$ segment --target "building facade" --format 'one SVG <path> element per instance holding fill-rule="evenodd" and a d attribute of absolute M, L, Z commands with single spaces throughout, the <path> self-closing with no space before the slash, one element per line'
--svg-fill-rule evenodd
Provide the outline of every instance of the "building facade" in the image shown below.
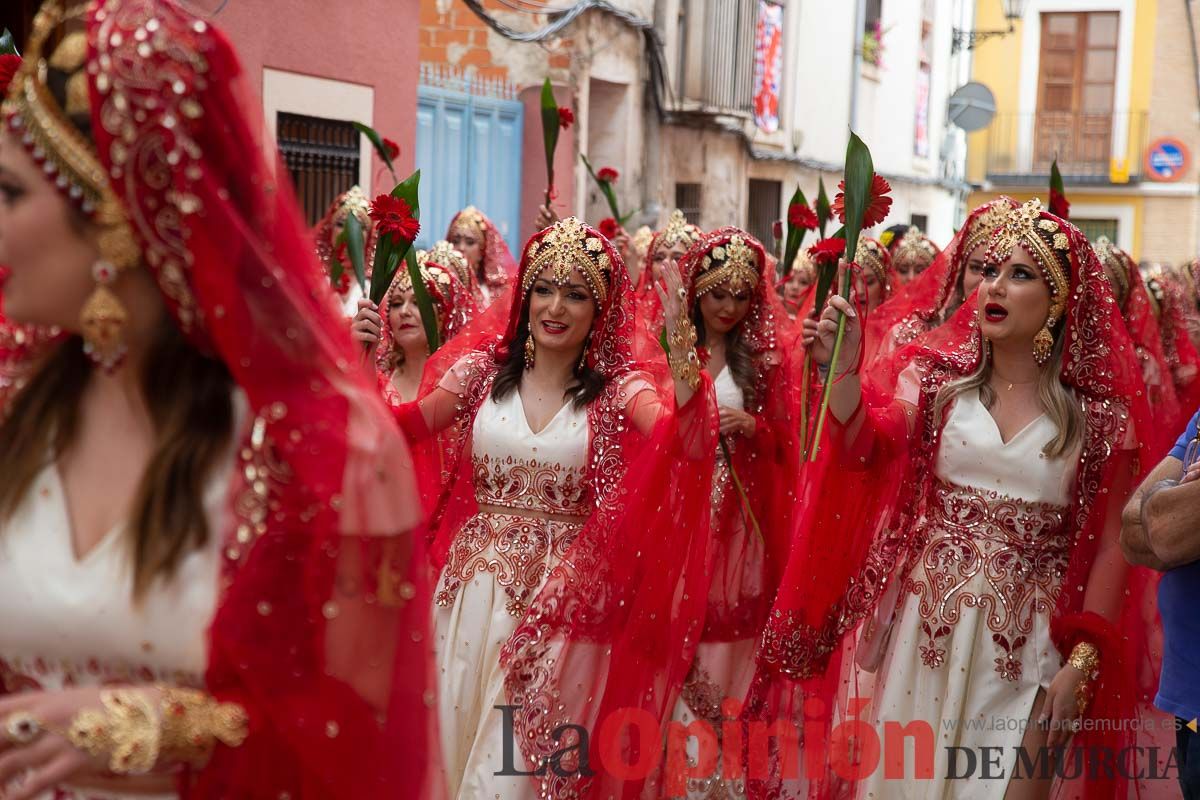
<path fill-rule="evenodd" d="M 979 188 L 969 199 L 973 205 L 1001 193 L 1020 200 L 1047 195 L 1050 164 L 1056 157 L 1072 204 L 1071 217 L 1092 239 L 1105 235 L 1143 261 L 1178 262 L 1197 255 L 1200 176 L 1193 157 L 1200 142 L 1200 86 L 1197 82 L 1197 44 L 1192 0 L 1029 0 L 1011 35 L 981 43 L 975 51 L 973 77 L 994 90 L 998 113 L 989 128 L 971 135 L 968 176 Z M 978 0 L 977 12 L 980 28 L 1004 28 L 998 3 Z"/>

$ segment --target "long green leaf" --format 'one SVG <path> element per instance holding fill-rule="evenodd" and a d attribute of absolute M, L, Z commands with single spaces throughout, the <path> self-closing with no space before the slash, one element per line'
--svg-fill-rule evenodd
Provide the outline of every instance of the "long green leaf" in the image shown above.
<path fill-rule="evenodd" d="M 414 291 L 414 298 L 420 312 L 423 327 L 426 335 L 429 355 L 434 353 L 441 345 L 436 315 L 429 293 L 420 273 L 420 266 L 417 261 L 415 248 L 410 247 L 405 255 L 405 260 Z"/>
<path fill-rule="evenodd" d="M 818 217 L 820 234 L 822 238 L 826 238 L 826 227 L 832 216 L 832 207 L 823 182 L 823 177 L 819 177 L 818 195 L 816 201 L 814 209 Z"/>
<path fill-rule="evenodd" d="M 560 129 L 558 107 L 550 80 L 547 75 L 542 88 L 540 101 L 547 174 L 547 205 L 549 201 L 549 189 L 554 183 L 554 156 L 558 141 Z"/>
<path fill-rule="evenodd" d="M 866 209 L 870 200 L 870 195 L 874 174 L 872 158 L 869 150 L 859 137 L 852 132 L 847 148 L 844 184 L 844 200 L 846 215 L 844 223 L 846 231 L 846 260 L 852 261 L 856 254 Z"/>
<path fill-rule="evenodd" d="M 365 267 L 365 242 L 362 224 L 355 214 L 351 213 L 347 217 L 342 234 L 347 246 L 347 252 L 359 286 L 365 296 L 367 290 Z"/>
<path fill-rule="evenodd" d="M 389 152 L 383 141 L 381 135 L 371 127 L 360 122 L 355 121 L 351 123 L 355 129 L 366 136 L 388 168 L 395 180 L 396 177 L 395 168 Z"/>
<path fill-rule="evenodd" d="M 370 300 L 378 306 L 385 296 L 393 280 L 396 268 L 412 246 L 411 243 L 396 243 L 390 236 L 380 236 L 375 253 L 370 284 Z M 420 213 L 418 194 L 420 175 L 419 169 L 406 180 L 397 184 L 390 194 L 394 197 L 404 199 L 409 205 L 418 220 Z"/>
<path fill-rule="evenodd" d="M 4 28 L 0 36 L 0 54 L 9 55 L 20 55 L 15 45 L 15 38 L 9 29 Z"/>
<path fill-rule="evenodd" d="M 622 218 L 615 193 L 610 183 L 599 179 L 593 167 L 584 154 L 580 155 L 590 176 L 595 182 L 605 197 L 610 209 L 613 218 L 620 221 Z"/>
<path fill-rule="evenodd" d="M 781 272 L 781 277 L 786 277 L 792 272 L 792 265 L 799 251 L 806 233 L 805 229 L 792 225 L 790 221 L 790 208 L 797 204 L 808 205 L 807 201 L 801 189 L 798 186 L 788 204 L 788 219 L 786 225 L 786 243 Z"/>

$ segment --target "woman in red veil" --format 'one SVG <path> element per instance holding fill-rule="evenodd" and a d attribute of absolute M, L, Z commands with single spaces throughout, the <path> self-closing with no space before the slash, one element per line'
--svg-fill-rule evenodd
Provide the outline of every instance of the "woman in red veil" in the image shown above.
<path fill-rule="evenodd" d="M 224 35 L 168 0 L 111 0 L 88 4 L 48 0 L 35 18 L 27 59 L 4 100 L 0 152 L 0 259 L 10 267 L 4 310 L 15 322 L 61 326 L 65 336 L 31 365 L 28 381 L 7 393 L 0 425 L 0 682 L 0 784 L 7 798 L 237 797 L 254 799 L 399 797 L 436 789 L 436 738 L 425 694 L 431 687 L 420 515 L 407 448 L 377 394 L 354 364 L 357 354 L 314 254 L 280 161 L 264 159 L 259 103 L 246 93 L 237 59 Z"/>
<path fill-rule="evenodd" d="M 890 243 L 889 250 L 893 269 L 899 282 L 903 286 L 913 281 L 935 261 L 940 252 L 936 244 L 916 227 L 911 225 L 902 235 L 897 237 Z"/>
<path fill-rule="evenodd" d="M 1166 268 L 1155 266 L 1145 271 L 1144 278 L 1149 300 L 1158 322 L 1162 343 L 1162 349 L 1184 413 L 1200 406 L 1200 353 L 1192 340 L 1192 321 L 1196 316 L 1194 303 L 1182 282 Z"/>
<path fill-rule="evenodd" d="M 654 286 L 661 283 L 664 267 L 671 263 L 678 268 L 684 256 L 703 236 L 703 232 L 695 225 L 688 223 L 683 213 L 677 209 L 672 212 L 665 227 L 654 234 L 646 250 L 635 291 L 635 304 L 638 315 L 645 325 L 652 339 L 657 337 L 664 324 L 662 307 Z"/>
<path fill-rule="evenodd" d="M 725 226 L 706 235 L 686 253 L 679 268 L 667 263 L 663 272 L 688 289 L 686 307 L 699 334 L 697 345 L 703 367 L 713 381 L 721 438 L 717 449 L 711 496 L 712 541 L 707 612 L 697 651 L 673 718 L 686 725 L 698 720 L 720 732 L 726 716 L 721 705 L 726 698 L 743 699 L 753 674 L 753 652 L 763 628 L 788 551 L 796 474 L 796 417 L 788 400 L 795 400 L 799 356 L 786 350 L 789 321 L 773 288 L 774 268 L 759 241 L 740 229 Z M 688 796 L 718 797 L 741 783 L 716 770 L 689 782 Z M 668 294 L 668 318 L 679 313 L 678 303 Z"/>
<path fill-rule="evenodd" d="M 352 214 L 357 218 L 362 227 L 364 238 L 364 264 L 373 265 L 377 236 L 375 228 L 369 214 L 370 203 L 360 187 L 356 185 L 337 196 L 312 231 L 317 256 L 330 276 L 334 275 L 335 265 L 340 264 L 340 278 L 334 289 L 344 304 L 350 300 L 354 282 L 354 269 L 346 251 L 346 242 L 338 242 L 348 217 Z"/>
<path fill-rule="evenodd" d="M 446 483 L 437 513 L 435 618 L 441 728 L 447 780 L 452 797 L 565 797 L 654 796 L 653 768 L 659 764 L 658 726 L 668 720 L 691 661 L 704 613 L 712 459 L 718 433 L 709 398 L 711 387 L 688 354 L 687 320 L 672 319 L 671 356 L 675 381 L 655 364 L 638 363 L 635 353 L 648 351 L 635 322 L 630 278 L 618 252 L 599 232 L 571 216 L 536 234 L 526 246 L 509 308 L 495 304 L 432 359 L 425 373 L 442 378 L 421 400 L 397 411 L 402 426 L 415 442 L 440 432 L 445 442 Z M 651 740 L 628 738 L 611 724 L 634 712 L 657 726 Z M 617 762 L 649 765 L 636 777 L 622 772 Z"/>
<path fill-rule="evenodd" d="M 501 233 L 487 216 L 473 206 L 468 206 L 454 216 L 447 229 L 446 240 L 465 257 L 471 270 L 469 288 L 479 308 L 485 309 L 501 296 L 515 276 L 517 269 L 516 263 Z"/>
<path fill-rule="evenodd" d="M 964 750 L 991 759 L 984 747 L 999 748 L 998 780 L 972 782 L 972 797 L 1004 797 L 1010 789 L 1044 797 L 1052 785 L 1074 797 L 1126 797 L 1133 784 L 1119 768 L 1103 769 L 1096 760 L 1129 758 L 1142 740 L 1155 673 L 1149 642 L 1156 619 L 1143 572 L 1126 564 L 1118 544 L 1120 507 L 1146 458 L 1135 431 L 1151 423 L 1140 372 L 1102 267 L 1082 232 L 1031 202 L 1010 211 L 989 244 L 985 277 L 975 306 L 962 306 L 948 322 L 900 351 L 895 388 L 862 385 L 855 369 L 859 322 L 850 317 L 847 356 L 838 364 L 830 412 L 834 426 L 824 454 L 846 468 L 866 469 L 871 490 L 849 497 L 831 480 L 807 509 L 759 654 L 759 670 L 745 715 L 750 719 L 792 718 L 805 725 L 805 776 L 776 772 L 753 787 L 755 795 L 945 797 L 953 794 L 949 759 Z M 868 524 L 850 531 L 839 525 L 838 513 L 859 503 L 872 510 Z M 827 355 L 837 316 L 828 310 L 815 330 L 815 351 Z M 910 727 L 918 756 L 884 731 L 883 721 Z M 1061 747 L 1062 771 L 1030 765 L 1048 754 L 1043 747 Z M 853 314 L 845 300 L 834 298 L 830 307 Z M 1150 769 L 1144 760 L 1124 768 Z"/>

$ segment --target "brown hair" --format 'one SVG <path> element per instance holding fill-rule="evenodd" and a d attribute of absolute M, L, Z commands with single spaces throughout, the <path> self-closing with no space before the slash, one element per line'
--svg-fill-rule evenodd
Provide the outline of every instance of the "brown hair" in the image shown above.
<path fill-rule="evenodd" d="M 142 597 L 157 577 L 170 578 L 187 552 L 202 547 L 211 537 L 203 502 L 204 489 L 221 456 L 228 452 L 233 430 L 232 379 L 223 362 L 204 356 L 186 341 L 182 333 L 165 317 L 142 367 L 141 386 L 157 435 L 154 448 L 139 485 L 127 531 L 134 569 L 134 598 Z M 9 521 L 41 471 L 68 451 L 76 440 L 80 423 L 80 401 L 93 367 L 75 336 L 45 358 L 24 388 L 12 399 L 9 412 L 0 425 L 0 453 L 0 520 Z"/>
<path fill-rule="evenodd" d="M 748 345 L 742 335 L 744 326 L 740 322 L 728 337 L 726 347 L 726 362 L 734 382 L 743 393 L 744 403 L 744 410 L 755 409 L 757 400 L 757 373 L 753 356 Z M 707 346 L 707 335 L 698 299 L 693 306 L 692 318 L 697 332 L 697 346 Z"/>

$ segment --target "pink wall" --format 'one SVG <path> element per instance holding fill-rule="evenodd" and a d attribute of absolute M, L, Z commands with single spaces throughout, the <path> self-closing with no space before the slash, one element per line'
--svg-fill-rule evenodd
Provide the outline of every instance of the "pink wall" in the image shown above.
<path fill-rule="evenodd" d="M 321 0 L 289 0 L 287 4 L 252 0 L 231 0 L 213 20 L 230 38 L 240 55 L 251 86 L 261 98 L 263 67 L 374 86 L 374 127 L 402 147 L 397 170 L 402 176 L 412 170 L 415 148 L 415 116 L 418 75 L 417 65 L 419 0 L 357 0 L 353 4 Z M 382 166 L 378 162 L 372 172 Z"/>
<path fill-rule="evenodd" d="M 523 169 L 521 192 L 521 246 L 536 232 L 535 223 L 538 208 L 543 204 L 547 178 L 545 164 L 545 151 L 540 105 L 541 85 L 523 89 L 518 95 L 525 108 L 522 151 Z M 561 132 L 555 153 L 555 182 L 557 197 L 552 208 L 561 216 L 571 213 L 574 193 L 575 157 L 575 126 Z M 574 111 L 574 104 L 567 87 L 555 86 L 555 97 L 559 106 L 570 106 Z"/>

